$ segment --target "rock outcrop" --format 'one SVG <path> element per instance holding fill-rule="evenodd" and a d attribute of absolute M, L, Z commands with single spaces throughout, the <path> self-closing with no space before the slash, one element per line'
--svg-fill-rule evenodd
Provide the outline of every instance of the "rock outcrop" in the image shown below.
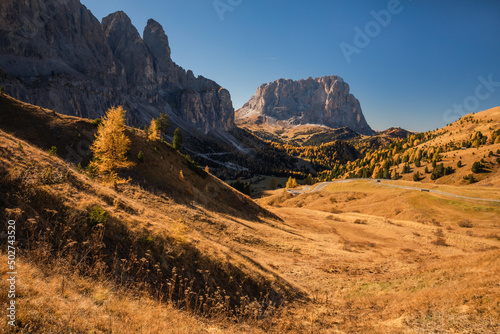
<path fill-rule="evenodd" d="M 225 132 L 234 128 L 234 110 L 229 92 L 214 82 L 201 76 L 195 77 L 191 71 L 186 71 L 172 61 L 168 39 L 161 25 L 152 19 L 148 21 L 142 38 L 125 13 L 119 12 L 109 15 L 101 23 L 77 0 L 1 0 L 0 5 L 0 85 L 4 86 L 7 93 L 23 101 L 49 108 L 54 108 L 61 113 L 83 117 L 95 118 L 103 115 L 108 108 L 115 105 L 123 105 L 128 112 L 128 122 L 133 125 L 145 125 L 161 113 L 166 113 L 177 126 L 198 130 L 206 134 Z"/>
<path fill-rule="evenodd" d="M 336 128 L 347 127 L 361 134 L 373 136 L 374 132 L 367 123 L 362 112 L 359 101 L 351 94 L 348 84 L 344 82 L 342 78 L 335 76 L 328 76 L 319 78 L 295 81 L 282 79 L 268 84 L 264 84 L 258 88 L 256 94 L 240 109 L 236 113 L 237 121 L 242 123 L 254 119 L 258 123 L 278 124 L 283 127 L 310 124 L 316 124 Z"/>

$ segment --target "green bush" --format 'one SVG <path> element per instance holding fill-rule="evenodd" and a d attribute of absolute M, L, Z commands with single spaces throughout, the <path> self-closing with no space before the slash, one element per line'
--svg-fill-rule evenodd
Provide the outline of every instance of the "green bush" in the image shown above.
<path fill-rule="evenodd" d="M 471 184 L 476 182 L 478 181 L 474 178 L 473 174 L 470 174 L 465 176 L 464 175 L 463 180 L 467 182 L 465 183 Z"/>
<path fill-rule="evenodd" d="M 77 171 L 78 173 L 82 173 L 83 171 L 82 165 L 80 161 L 77 166 Z"/>
<path fill-rule="evenodd" d="M 141 150 L 138 154 L 138 162 L 140 163 L 144 163 L 144 154 Z"/>
<path fill-rule="evenodd" d="M 420 181 L 421 177 L 420 179 L 420 175 L 418 171 L 417 172 L 413 174 L 413 181 L 417 182 Z"/>
<path fill-rule="evenodd" d="M 57 148 L 56 146 L 52 146 L 48 151 L 48 154 L 51 156 L 56 156 L 57 154 Z"/>
<path fill-rule="evenodd" d="M 98 127 L 101 123 L 102 125 L 102 120 L 101 118 L 97 118 L 92 121 L 92 125 L 95 125 L 93 126 Z"/>
<path fill-rule="evenodd" d="M 482 172 L 482 170 L 484 166 L 480 163 L 482 162 L 477 161 L 475 162 L 474 162 L 471 168 L 471 171 L 474 173 L 479 173 L 481 170 Z"/>
<path fill-rule="evenodd" d="M 87 172 L 87 174 L 90 178 L 94 178 L 97 177 L 98 174 L 96 166 L 94 164 L 90 163 L 86 168 Z"/>
<path fill-rule="evenodd" d="M 108 215 L 104 209 L 99 205 L 95 205 L 90 212 L 89 216 L 90 222 L 92 226 L 95 226 L 99 224 L 105 225 L 108 221 Z"/>

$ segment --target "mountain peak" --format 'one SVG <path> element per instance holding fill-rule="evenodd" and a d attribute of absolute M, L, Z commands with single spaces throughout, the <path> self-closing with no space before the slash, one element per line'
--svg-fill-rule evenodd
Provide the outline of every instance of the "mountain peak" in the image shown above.
<path fill-rule="evenodd" d="M 361 134 L 372 135 L 374 132 L 367 123 L 362 113 L 359 102 L 350 92 L 349 85 L 340 77 L 332 75 L 323 77 L 303 79 L 296 81 L 289 79 L 280 79 L 271 83 L 262 85 L 257 89 L 257 93 L 237 112 L 237 118 L 241 123 L 255 116 L 265 116 L 268 122 L 286 127 L 299 125 L 312 124 L 324 125 L 333 128 L 347 127 Z"/>
<path fill-rule="evenodd" d="M 171 50 L 169 46 L 169 41 L 167 36 L 161 24 L 153 19 L 149 19 L 145 28 L 143 36 L 144 37 L 144 41 L 150 50 L 153 55 L 157 58 L 162 58 L 166 57 L 170 58 L 171 54 Z"/>

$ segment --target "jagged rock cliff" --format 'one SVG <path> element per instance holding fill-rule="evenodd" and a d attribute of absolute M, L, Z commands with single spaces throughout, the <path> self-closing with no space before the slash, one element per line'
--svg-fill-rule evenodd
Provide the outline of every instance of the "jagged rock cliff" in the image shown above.
<path fill-rule="evenodd" d="M 278 124 L 283 127 L 308 124 L 316 124 L 336 128 L 347 127 L 359 133 L 372 136 L 374 132 L 367 123 L 364 117 L 358 100 L 350 93 L 348 84 L 344 82 L 342 78 L 335 76 L 327 76 L 319 78 L 295 81 L 282 79 L 268 84 L 264 84 L 258 88 L 256 94 L 240 109 L 236 112 L 237 122 L 244 123 L 249 120 L 254 120 L 258 123 Z"/>
<path fill-rule="evenodd" d="M 129 123 L 136 125 L 147 124 L 161 112 L 168 114 L 174 123 L 182 127 L 196 129 L 205 133 L 228 131 L 234 127 L 234 110 L 229 92 L 214 82 L 201 76 L 195 77 L 191 71 L 186 71 L 172 61 L 168 39 L 161 25 L 152 19 L 148 21 L 142 38 L 125 13 L 119 12 L 109 15 L 101 23 L 77 0 L 1 0 L 0 5 L 0 83 L 10 95 L 27 102 L 56 110 L 66 114 L 92 118 L 102 116 L 109 107 L 122 104 L 128 112 Z"/>

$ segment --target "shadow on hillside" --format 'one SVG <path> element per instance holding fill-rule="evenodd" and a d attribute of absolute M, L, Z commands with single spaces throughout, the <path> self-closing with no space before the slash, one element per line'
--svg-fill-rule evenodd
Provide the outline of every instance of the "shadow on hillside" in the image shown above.
<path fill-rule="evenodd" d="M 247 307 L 258 307 L 258 312 L 265 313 L 267 308 L 281 305 L 283 301 L 298 298 L 305 298 L 304 294 L 276 275 L 274 281 L 270 281 L 249 269 L 245 271 L 229 261 L 222 261 L 218 257 L 204 254 L 192 244 L 185 242 L 182 238 L 152 234 L 146 230 L 138 231 L 120 219 L 116 219 L 95 206 L 87 208 L 76 208 L 68 206 L 64 200 L 42 186 L 25 184 L 22 179 L 13 179 L 7 170 L 0 165 L 0 186 L 7 195 L 0 198 L 0 218 L 4 221 L 11 219 L 16 220 L 16 232 L 17 248 L 21 256 L 32 263 L 49 268 L 60 268 L 102 280 L 109 280 L 125 288 L 146 291 L 160 300 L 172 302 L 179 307 L 207 316 L 215 316 L 223 313 L 229 316 L 245 316 L 240 312 Z M 72 183 L 72 176 L 69 174 L 67 182 Z M 1 244 L 5 244 L 7 238 L 2 238 Z"/>
<path fill-rule="evenodd" d="M 166 143 L 151 143 L 135 129 L 129 129 L 126 134 L 131 138 L 132 142 L 129 154 L 129 159 L 137 164 L 132 169 L 121 173 L 126 178 L 131 177 L 132 183 L 154 193 L 163 193 L 175 202 L 193 208 L 197 203 L 210 211 L 231 215 L 239 218 L 259 221 L 263 218 L 279 219 L 280 218 L 260 207 L 244 195 L 237 192 L 212 176 L 204 178 L 190 171 L 187 160 Z M 43 108 L 24 103 L 5 95 L 0 95 L 0 129 L 5 131 L 45 151 L 55 147 L 58 156 L 67 162 L 75 165 L 80 164 L 85 169 L 92 157 L 90 146 L 94 139 L 97 128 L 90 120 L 58 114 Z M 206 186 L 208 182 L 215 184 L 220 191 L 219 196 L 212 196 L 206 193 Z M 146 156 L 146 163 L 141 164 L 136 160 L 140 151 Z M 178 176 L 181 169 L 189 179 L 179 181 Z"/>

